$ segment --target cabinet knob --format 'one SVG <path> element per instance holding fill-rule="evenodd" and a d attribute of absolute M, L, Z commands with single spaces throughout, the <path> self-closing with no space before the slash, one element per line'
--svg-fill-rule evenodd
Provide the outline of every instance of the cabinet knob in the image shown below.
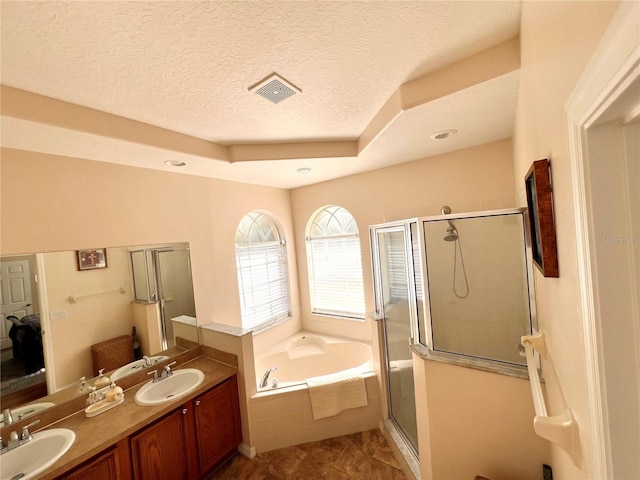
<path fill-rule="evenodd" d="M 182 411 L 183 416 L 184 415 L 187 414 L 187 408 L 184 408 Z"/>
<path fill-rule="evenodd" d="M 201 402 L 200 400 L 196 400 L 195 405 L 198 406 L 202 403 Z"/>

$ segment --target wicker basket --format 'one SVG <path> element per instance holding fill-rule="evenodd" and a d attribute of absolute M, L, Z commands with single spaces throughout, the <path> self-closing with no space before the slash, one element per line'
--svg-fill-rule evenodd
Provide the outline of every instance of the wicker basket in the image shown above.
<path fill-rule="evenodd" d="M 134 353 L 133 340 L 132 336 L 127 335 L 123 335 L 91 346 L 91 352 L 93 365 L 94 375 L 98 375 L 101 368 L 107 371 L 112 370 L 127 364 L 135 360 Z"/>

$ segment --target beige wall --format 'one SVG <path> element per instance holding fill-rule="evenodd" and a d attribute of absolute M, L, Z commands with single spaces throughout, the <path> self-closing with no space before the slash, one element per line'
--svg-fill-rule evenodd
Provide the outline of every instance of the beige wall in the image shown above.
<path fill-rule="evenodd" d="M 108 268 L 78 272 L 75 252 L 68 251 L 43 254 L 43 264 L 46 281 L 47 300 L 50 312 L 65 312 L 62 317 L 51 321 L 49 332 L 52 346 L 53 365 L 49 364 L 46 368 L 52 368 L 55 389 L 61 388 L 79 380 L 83 376 L 90 378 L 94 376 L 90 346 L 97 343 L 122 335 L 130 335 L 133 324 L 132 296 L 128 251 L 124 249 L 107 249 Z M 70 296 L 78 297 L 76 302 L 69 302 Z M 123 294 L 116 291 L 121 287 L 127 292 Z M 101 294 L 91 295 L 99 292 L 106 292 Z"/>
<path fill-rule="evenodd" d="M 533 406 L 528 382 L 506 376 L 422 360 L 414 355 L 421 467 L 423 479 L 473 478 L 475 474 L 492 474 L 492 480 L 515 478 L 539 478 L 542 464 L 548 460 L 548 444 L 533 433 Z M 318 208 L 330 204 L 342 205 L 354 215 L 360 231 L 367 311 L 374 309 L 368 229 L 369 225 L 415 216 L 439 214 L 442 205 L 450 205 L 455 212 L 515 207 L 515 193 L 511 141 L 505 140 L 422 160 L 294 190 L 292 194 L 293 215 L 299 259 L 305 258 L 304 234 L 307 221 Z M 298 264 L 303 323 L 306 329 L 323 331 L 330 327 L 347 331 L 353 323 L 310 315 L 306 264 L 301 259 Z M 377 343 L 376 329 L 368 321 L 360 326 L 363 337 L 368 334 Z"/>
<path fill-rule="evenodd" d="M 2 149 L 0 254 L 71 250 L 84 248 L 150 244 L 169 242 L 186 242 L 190 244 L 196 308 L 199 324 L 214 321 L 240 326 L 240 313 L 234 247 L 234 232 L 242 216 L 253 209 L 263 209 L 274 215 L 282 225 L 287 239 L 293 238 L 289 192 L 284 190 L 192 176 L 8 149 Z M 298 315 L 296 263 L 292 240 L 289 244 L 289 261 L 293 314 Z"/>
<path fill-rule="evenodd" d="M 576 466 L 563 450 L 553 447 L 551 460 L 555 479 L 570 479 L 591 478 L 591 434 L 588 423 L 589 416 L 579 292 L 574 215 L 566 115 L 564 107 L 568 98 L 619 4 L 615 1 L 593 2 L 525 2 L 523 4 L 521 24 L 521 58 L 522 64 L 514 140 L 515 176 L 518 204 L 525 205 L 523 178 L 533 160 L 550 157 L 552 168 L 560 277 L 556 279 L 544 278 L 537 271 L 535 277 L 539 323 L 547 338 L 548 358 L 543 364 L 542 370 L 546 383 L 548 410 L 551 415 L 560 414 L 567 407 L 571 408 L 579 425 L 581 450 L 580 467 Z"/>
<path fill-rule="evenodd" d="M 418 408 L 418 417 L 421 427 L 420 446 L 421 464 L 422 480 L 473 479 L 475 475 L 481 475 L 492 480 L 541 479 L 542 464 L 549 462 L 548 443 L 533 433 L 532 422 L 534 414 L 529 383 L 527 380 L 436 362 L 420 362 L 418 357 L 414 355 L 417 403 L 428 408 Z"/>
<path fill-rule="evenodd" d="M 369 339 L 372 331 L 369 318 L 363 323 L 332 319 L 310 314 L 308 274 L 306 263 L 305 232 L 309 219 L 317 209 L 327 205 L 339 205 L 347 209 L 357 221 L 360 237 L 367 313 L 374 310 L 374 304 L 368 226 L 390 221 L 418 216 L 439 214 L 442 205 L 449 205 L 455 212 L 514 207 L 514 196 L 512 158 L 512 145 L 510 140 L 504 140 L 455 152 L 292 190 L 291 196 L 298 260 L 298 270 L 303 327 L 306 329 Z"/>

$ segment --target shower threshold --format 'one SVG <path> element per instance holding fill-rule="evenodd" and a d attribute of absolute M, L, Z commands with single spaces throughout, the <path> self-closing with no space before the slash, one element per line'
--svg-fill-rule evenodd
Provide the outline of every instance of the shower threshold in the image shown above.
<path fill-rule="evenodd" d="M 421 480 L 420 467 L 419 459 L 413 449 L 408 443 L 404 435 L 400 432 L 398 428 L 392 420 L 387 418 L 382 420 L 383 432 L 393 443 L 392 448 L 400 454 L 404 460 L 404 462 L 416 480 Z"/>

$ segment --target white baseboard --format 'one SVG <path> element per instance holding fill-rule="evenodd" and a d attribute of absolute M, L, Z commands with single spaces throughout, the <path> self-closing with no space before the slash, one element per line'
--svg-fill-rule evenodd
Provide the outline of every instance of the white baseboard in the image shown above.
<path fill-rule="evenodd" d="M 243 443 L 242 443 L 238 446 L 238 450 L 241 454 L 250 459 L 254 458 L 256 455 L 256 448 L 251 446 L 249 446 Z"/>

